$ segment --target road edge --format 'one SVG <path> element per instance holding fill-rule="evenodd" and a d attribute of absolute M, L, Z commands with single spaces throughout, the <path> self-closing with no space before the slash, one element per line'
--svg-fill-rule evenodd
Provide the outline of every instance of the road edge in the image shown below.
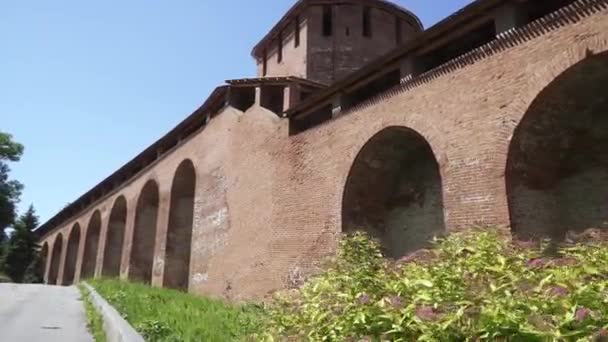
<path fill-rule="evenodd" d="M 89 296 L 94 307 L 96 308 L 103 318 L 103 327 L 106 334 L 107 342 L 145 342 L 142 336 L 119 314 L 117 310 L 108 303 L 103 297 L 98 294 L 94 288 L 84 281 L 83 285 L 89 292 Z"/>

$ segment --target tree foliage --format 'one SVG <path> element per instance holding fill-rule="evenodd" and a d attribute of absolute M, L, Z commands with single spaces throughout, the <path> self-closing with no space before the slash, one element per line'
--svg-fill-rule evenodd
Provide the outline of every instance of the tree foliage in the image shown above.
<path fill-rule="evenodd" d="M 43 264 L 44 260 L 43 261 L 39 253 L 39 249 L 35 252 L 33 260 L 26 269 L 22 281 L 24 283 L 37 284 L 43 282 L 44 270 L 45 265 Z"/>
<path fill-rule="evenodd" d="M 14 226 L 14 231 L 8 243 L 6 253 L 4 264 L 4 272 L 14 281 L 19 283 L 23 282 L 26 271 L 32 264 L 36 262 L 38 251 L 38 246 L 36 241 L 36 237 L 33 231 L 38 225 L 38 218 L 32 205 L 26 213 L 19 217 Z"/>
<path fill-rule="evenodd" d="M 258 338 L 270 341 L 296 340 L 321 341 L 580 341 L 603 341 L 608 338 L 608 245 L 597 238 L 586 244 L 573 243 L 560 249 L 556 254 L 547 254 L 546 245 L 539 243 L 514 243 L 497 231 L 485 229 L 453 234 L 436 243 L 436 248 L 415 253 L 397 262 L 382 259 L 378 244 L 359 234 L 342 240 L 339 256 L 329 269 L 311 280 L 299 290 L 281 294 L 270 308 L 270 318 L 266 333 Z"/>
<path fill-rule="evenodd" d="M 23 188 L 22 184 L 17 181 L 9 179 L 10 168 L 8 162 L 18 162 L 23 154 L 24 146 L 14 141 L 11 135 L 0 131 L 0 244 L 5 239 L 4 230 L 11 225 L 12 225 L 16 217 L 16 207 Z"/>
<path fill-rule="evenodd" d="M 7 160 L 14 162 L 19 161 L 23 153 L 24 149 L 23 145 L 18 143 L 14 142 L 12 137 L 9 133 L 0 132 L 0 160 L 3 161 Z"/>

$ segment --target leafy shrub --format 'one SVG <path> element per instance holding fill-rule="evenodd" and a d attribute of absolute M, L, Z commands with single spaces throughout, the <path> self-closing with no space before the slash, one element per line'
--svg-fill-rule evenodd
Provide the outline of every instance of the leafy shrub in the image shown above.
<path fill-rule="evenodd" d="M 494 229 L 477 229 L 466 232 L 454 233 L 435 243 L 435 248 L 414 253 L 396 262 L 385 260 L 381 255 L 379 245 L 362 234 L 357 234 L 342 240 L 337 258 L 325 272 L 311 280 L 299 290 L 280 294 L 269 308 L 269 322 L 261 339 L 272 340 L 351 341 L 580 341 L 608 339 L 608 245 L 598 241 L 586 245 L 574 244 L 559 249 L 552 256 L 546 255 L 547 243 L 515 243 Z"/>

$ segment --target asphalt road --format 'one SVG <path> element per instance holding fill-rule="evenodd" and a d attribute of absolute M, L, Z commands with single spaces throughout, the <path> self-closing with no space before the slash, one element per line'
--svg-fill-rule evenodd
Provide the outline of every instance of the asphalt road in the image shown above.
<path fill-rule="evenodd" d="M 50 342 L 92 342 L 93 338 L 87 329 L 85 313 L 79 290 L 75 286 L 67 287 L 36 285 L 0 284 L 0 342 L 35 342 L 39 341 Z"/>

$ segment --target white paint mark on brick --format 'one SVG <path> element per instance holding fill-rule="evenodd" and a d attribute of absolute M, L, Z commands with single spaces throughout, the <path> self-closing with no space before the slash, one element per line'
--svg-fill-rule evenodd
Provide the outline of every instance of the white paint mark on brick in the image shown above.
<path fill-rule="evenodd" d="M 212 225 L 217 226 L 221 225 L 226 220 L 228 213 L 228 211 L 226 207 L 221 208 L 221 209 L 210 215 L 209 214 L 208 220 L 211 221 Z"/>
<path fill-rule="evenodd" d="M 462 199 L 464 203 L 484 203 L 489 202 L 492 198 L 491 194 L 486 196 L 477 196 L 465 197 Z"/>
<path fill-rule="evenodd" d="M 193 284 L 198 285 L 204 283 L 206 283 L 208 280 L 208 273 L 197 273 L 192 276 L 192 280 L 191 278 Z"/>

